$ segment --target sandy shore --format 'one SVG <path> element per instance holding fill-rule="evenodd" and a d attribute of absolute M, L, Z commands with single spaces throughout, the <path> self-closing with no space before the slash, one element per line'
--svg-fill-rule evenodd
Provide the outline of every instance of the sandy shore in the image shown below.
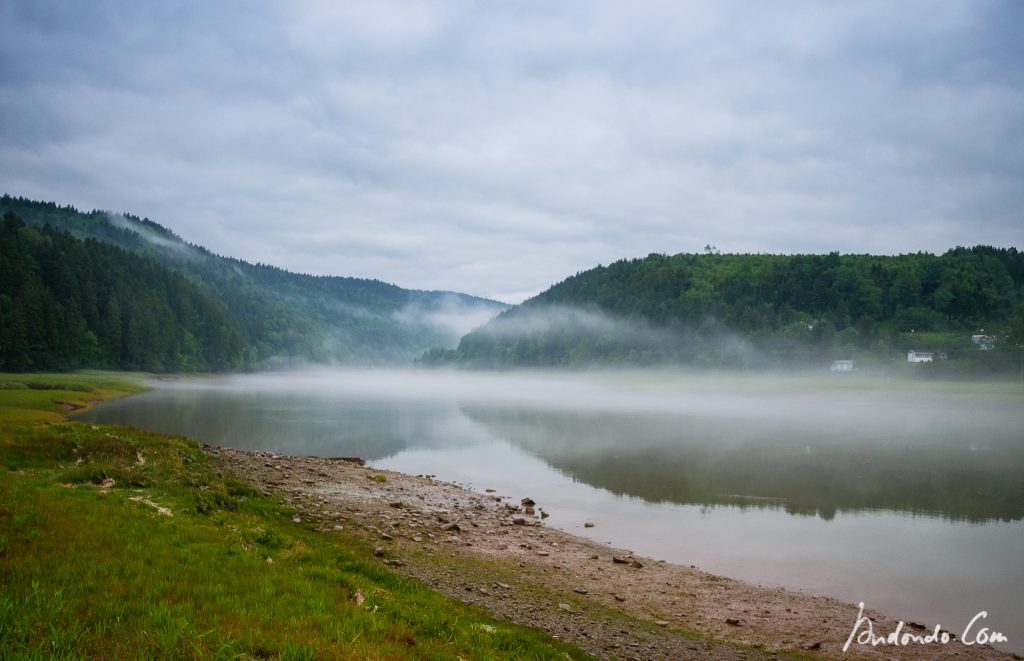
<path fill-rule="evenodd" d="M 867 646 L 854 643 L 846 653 L 841 650 L 856 622 L 858 607 L 838 600 L 775 588 L 766 588 L 643 557 L 543 525 L 542 502 L 529 509 L 522 503 L 530 494 L 483 493 L 431 479 L 369 468 L 347 460 L 289 456 L 218 448 L 206 448 L 224 468 L 248 478 L 295 509 L 303 522 L 327 533 L 363 537 L 383 563 L 463 601 L 481 605 L 499 618 L 545 629 L 600 658 L 645 659 L 769 659 L 783 657 L 854 659 L 1012 659 L 1018 656 L 976 645 L 969 647 L 957 640 L 947 643 Z M 876 634 L 887 635 L 897 627 L 898 619 L 868 610 Z M 922 636 L 930 632 L 908 625 L 903 630 Z"/>

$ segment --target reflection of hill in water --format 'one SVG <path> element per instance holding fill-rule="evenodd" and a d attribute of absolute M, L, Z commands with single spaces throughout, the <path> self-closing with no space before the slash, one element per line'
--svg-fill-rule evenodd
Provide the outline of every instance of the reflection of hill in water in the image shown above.
<path fill-rule="evenodd" d="M 463 412 L 504 439 L 541 458 L 576 479 L 624 495 L 686 504 L 782 507 L 787 512 L 831 519 L 837 510 L 884 509 L 973 521 L 1018 520 L 1024 517 L 1024 453 L 1018 431 L 1003 429 L 980 430 L 974 436 L 943 424 L 919 424 L 890 430 L 863 424 L 857 430 L 774 420 L 641 414 L 607 414 L 587 412 L 562 412 L 463 406 Z"/>
<path fill-rule="evenodd" d="M 742 396 L 720 396 L 696 388 L 643 413 L 601 411 L 593 401 L 589 411 L 475 404 L 458 406 L 447 399 L 321 395 L 314 390 L 263 392 L 202 387 L 158 390 L 106 404 L 77 417 L 190 436 L 210 444 L 287 453 L 327 456 L 359 455 L 374 461 L 407 450 L 447 449 L 506 440 L 579 480 L 618 493 L 657 502 L 782 508 L 792 513 L 832 517 L 837 510 L 883 509 L 975 521 L 1024 519 L 1024 442 L 1017 402 L 1001 398 L 891 391 L 874 394 L 843 393 L 799 398 L 761 388 Z"/>
<path fill-rule="evenodd" d="M 432 408 L 423 409 L 383 401 L 345 402 L 344 406 L 304 395 L 246 393 L 200 389 L 176 391 L 154 391 L 122 400 L 114 400 L 77 418 L 133 426 L 169 434 L 186 435 L 209 444 L 253 450 L 262 450 L 301 455 L 328 456 L 359 456 L 372 460 L 392 455 L 407 448 L 411 439 L 434 436 L 439 426 L 438 418 L 450 418 L 453 413 Z"/>

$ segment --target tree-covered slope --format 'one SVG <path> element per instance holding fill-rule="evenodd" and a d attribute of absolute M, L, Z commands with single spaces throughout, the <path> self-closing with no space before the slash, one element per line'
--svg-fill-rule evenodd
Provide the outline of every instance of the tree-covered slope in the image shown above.
<path fill-rule="evenodd" d="M 241 365 L 258 366 L 291 360 L 321 362 L 406 363 L 431 346 L 453 346 L 466 329 L 505 308 L 504 304 L 459 293 L 409 290 L 376 280 L 341 277 L 320 277 L 291 273 L 275 267 L 220 256 L 187 242 L 155 222 L 128 215 L 116 215 L 101 211 L 83 213 L 73 208 L 7 196 L 0 197 L 0 212 L 13 211 L 30 226 L 41 228 L 47 225 L 66 231 L 81 239 L 94 238 L 146 257 L 176 271 L 217 300 L 239 334 L 242 347 Z"/>
<path fill-rule="evenodd" d="M 432 349 L 422 362 L 494 367 L 602 364 L 677 364 L 750 366 L 789 363 L 817 364 L 839 358 L 892 359 L 909 349 L 942 351 L 951 357 L 991 361 L 1024 339 L 1024 252 L 979 246 L 953 249 L 940 256 L 924 253 L 891 256 L 851 255 L 654 254 L 642 259 L 624 260 L 574 275 L 465 336 L 455 350 Z M 981 357 L 970 336 L 983 333 L 995 337 L 996 348 Z"/>
<path fill-rule="evenodd" d="M 27 226 L 10 211 L 0 221 L 0 371 L 59 370 L 87 367 L 153 371 L 225 370 L 240 366 L 244 348 L 237 329 L 214 299 L 180 275 L 150 260 L 92 239 L 82 241 L 49 226 L 41 230 Z"/>

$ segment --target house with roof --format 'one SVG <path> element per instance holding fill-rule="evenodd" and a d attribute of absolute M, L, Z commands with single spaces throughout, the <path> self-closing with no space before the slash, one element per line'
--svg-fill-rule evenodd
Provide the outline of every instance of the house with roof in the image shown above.
<path fill-rule="evenodd" d="M 920 363 L 933 362 L 934 358 L 934 352 L 924 351 L 908 350 L 907 355 L 907 363 Z"/>

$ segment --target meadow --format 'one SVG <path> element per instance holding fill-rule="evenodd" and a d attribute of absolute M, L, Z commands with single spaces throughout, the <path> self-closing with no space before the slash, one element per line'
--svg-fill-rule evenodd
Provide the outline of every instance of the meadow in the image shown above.
<path fill-rule="evenodd" d="M 0 659 L 169 658 L 390 659 L 394 658 L 579 659 L 587 655 L 542 632 L 495 620 L 482 610 L 464 605 L 388 570 L 373 558 L 371 549 L 355 535 L 319 533 L 292 519 L 295 513 L 236 477 L 218 471 L 196 441 L 117 426 L 65 421 L 66 412 L 144 389 L 142 375 L 80 372 L 72 375 L 0 375 Z"/>

